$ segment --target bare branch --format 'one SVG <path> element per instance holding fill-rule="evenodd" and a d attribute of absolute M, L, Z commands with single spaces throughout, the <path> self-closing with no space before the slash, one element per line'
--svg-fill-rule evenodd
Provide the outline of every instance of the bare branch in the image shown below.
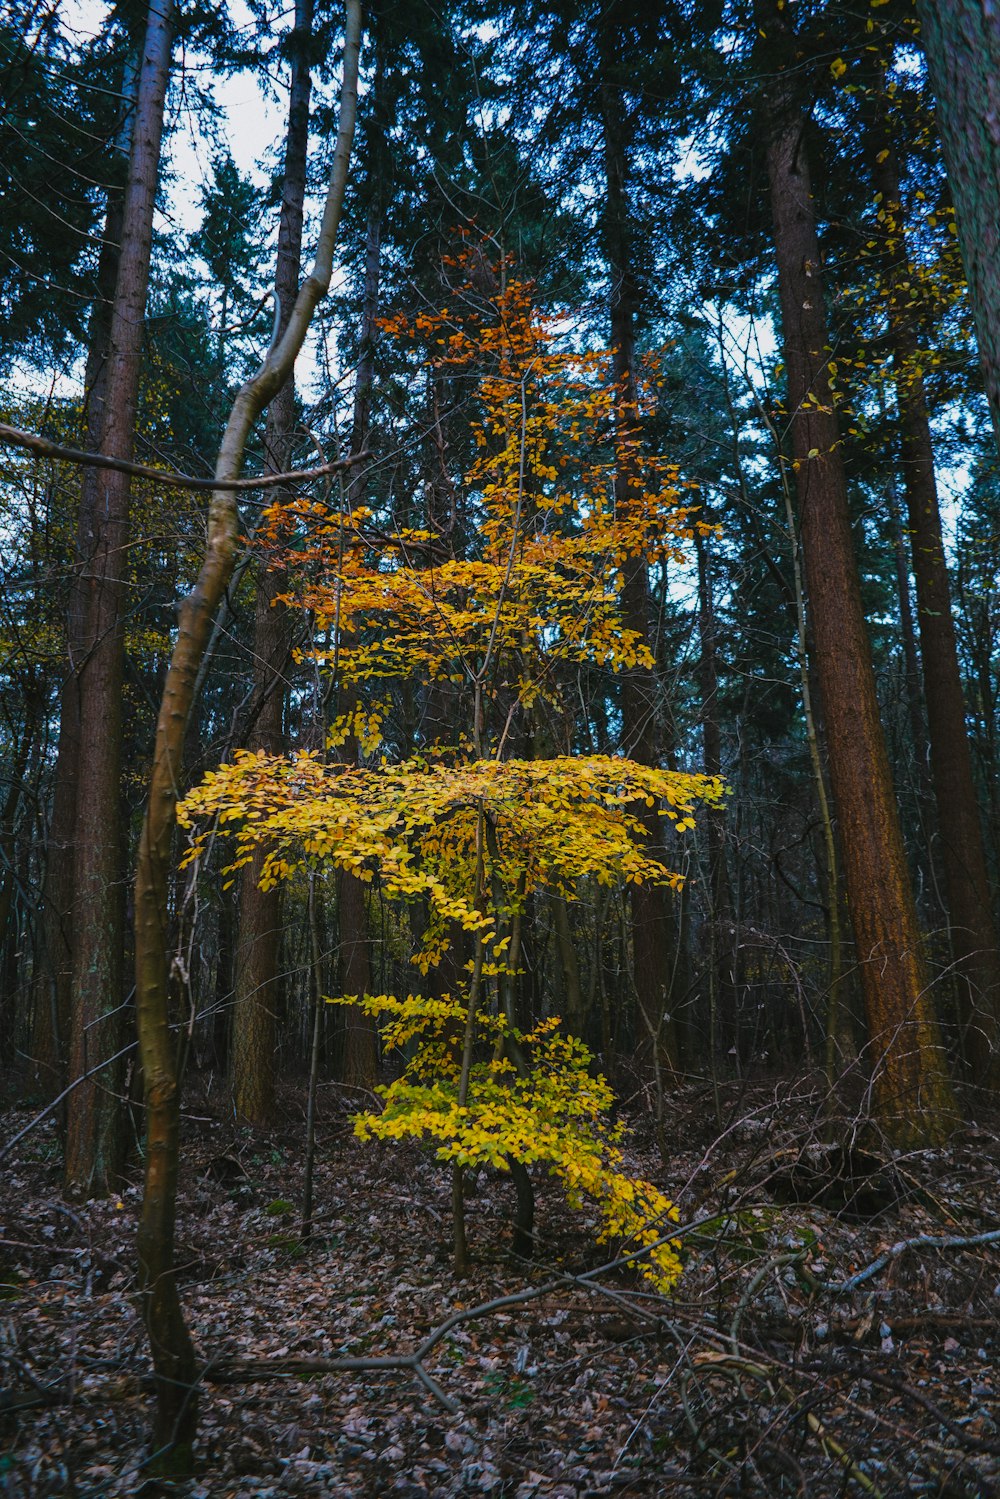
<path fill-rule="evenodd" d="M 79 465 L 109 469 L 152 480 L 166 487 L 200 491 L 237 491 L 274 488 L 296 483 L 304 483 L 354 466 L 370 457 L 370 451 L 365 451 L 310 469 L 242 478 L 201 478 L 170 470 L 164 470 L 95 452 L 63 446 L 38 435 L 0 423 L 0 442 L 26 449 L 38 456 Z"/>

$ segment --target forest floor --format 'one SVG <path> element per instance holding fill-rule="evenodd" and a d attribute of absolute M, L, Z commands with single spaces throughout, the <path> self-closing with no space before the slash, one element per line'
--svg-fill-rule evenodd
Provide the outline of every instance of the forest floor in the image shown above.
<path fill-rule="evenodd" d="M 641 1115 L 628 1150 L 629 1164 L 677 1200 L 684 1229 L 685 1275 L 671 1298 L 657 1296 L 630 1266 L 592 1273 L 614 1255 L 596 1244 L 587 1214 L 569 1210 L 554 1185 L 537 1181 L 536 1262 L 516 1262 L 508 1252 L 513 1191 L 505 1178 L 481 1176 L 467 1210 L 473 1274 L 458 1283 L 450 1265 L 450 1177 L 425 1151 L 358 1144 L 338 1089 L 323 1088 L 314 1235 L 303 1245 L 296 1223 L 302 1184 L 303 1099 L 285 1094 L 282 1125 L 266 1133 L 235 1128 L 216 1097 L 195 1095 L 187 1106 L 178 1233 L 184 1303 L 206 1373 L 200 1394 L 199 1477 L 168 1491 L 199 1499 L 279 1495 L 394 1496 L 812 1495 L 1000 1496 L 1000 1178 L 1000 1123 L 982 1118 L 944 1151 L 920 1151 L 881 1168 L 843 1122 L 819 1125 L 819 1092 L 803 1082 L 723 1087 L 716 1110 L 711 1088 L 690 1086 L 667 1101 L 665 1164 Z M 134 1233 L 141 1188 L 138 1165 L 118 1198 L 70 1207 L 61 1198 L 55 1129 L 45 1125 L 27 1135 L 5 1169 L 0 1217 L 0 1491 L 16 1498 L 162 1493 L 141 1472 L 151 1402 L 149 1361 L 135 1296 Z M 464 1313 L 427 1356 L 426 1368 L 452 1410 L 408 1369 L 307 1372 L 303 1360 L 408 1355 L 455 1311 Z M 481 1304 L 527 1290 L 531 1299 L 482 1313 Z M 2 1134 L 9 1139 L 31 1115 L 9 1110 Z"/>

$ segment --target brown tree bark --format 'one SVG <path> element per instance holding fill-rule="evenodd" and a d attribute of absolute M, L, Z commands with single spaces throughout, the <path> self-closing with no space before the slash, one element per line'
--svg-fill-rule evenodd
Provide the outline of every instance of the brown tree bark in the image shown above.
<path fill-rule="evenodd" d="M 273 1116 L 276 1028 L 279 999 L 282 922 L 282 891 L 280 885 L 266 891 L 259 888 L 265 852 L 259 850 L 241 873 L 231 1053 L 232 1094 L 237 1117 L 261 1126 Z M 298 288 L 306 181 L 311 80 L 309 53 L 313 20 L 313 0 L 296 0 L 294 29 L 290 39 L 290 87 L 275 289 L 278 306 L 278 336 L 286 330 Z M 274 601 L 284 588 L 283 575 L 274 568 L 261 571 L 257 585 L 253 663 L 255 716 L 248 742 L 250 748 L 277 754 L 284 748 L 284 673 L 291 653 L 287 612 Z M 280 474 L 289 470 L 295 418 L 295 387 L 291 377 L 270 404 L 266 434 L 266 471 Z"/>
<path fill-rule="evenodd" d="M 639 496 L 636 461 L 639 441 L 635 356 L 635 307 L 637 294 L 631 262 L 628 192 L 628 166 L 623 127 L 624 101 L 616 70 L 616 5 L 609 4 L 597 24 L 606 195 L 603 213 L 604 254 L 609 275 L 612 371 L 616 392 L 616 463 L 614 484 L 616 505 L 623 514 L 633 508 Z M 668 1012 L 670 963 L 670 919 L 667 894 L 660 886 L 632 886 L 631 894 L 633 975 L 638 1007 L 637 1044 L 640 1056 L 652 1057 L 658 1067 L 672 1073 L 679 1063 L 675 1021 Z M 657 764 L 656 724 L 658 683 L 652 669 L 634 665 L 623 670 L 621 684 L 622 754 L 644 765 Z M 640 555 L 626 560 L 621 607 L 626 628 L 636 632 L 641 643 L 649 646 L 650 594 L 646 559 Z M 645 816 L 650 843 L 657 843 L 662 835 L 655 811 Z"/>
<path fill-rule="evenodd" d="M 880 195 L 887 278 L 887 306 L 902 443 L 902 468 L 911 544 L 932 775 L 937 812 L 938 839 L 950 926 L 962 1051 L 976 1083 L 1000 1082 L 1000 955 L 966 723 L 966 707 L 960 672 L 947 563 L 944 550 L 928 406 L 918 337 L 908 305 L 912 299 L 904 214 L 895 151 L 884 96 L 880 101 L 870 138 L 872 183 Z"/>
<path fill-rule="evenodd" d="M 352 452 L 367 450 L 371 428 L 371 403 L 374 369 L 374 343 L 378 313 L 381 258 L 382 195 L 380 179 L 383 153 L 380 143 L 374 143 L 368 187 L 372 194 L 367 220 L 364 290 L 352 427 Z M 344 870 L 338 876 L 339 971 L 342 994 L 362 996 L 371 990 L 371 950 L 366 883 Z M 371 1090 L 375 1085 L 378 1061 L 378 1040 L 375 1019 L 358 1005 L 346 1005 L 343 1011 L 344 1043 L 340 1080 L 350 1089 Z M 384 74 L 377 54 L 373 109 L 373 121 L 380 124 Z M 348 488 L 349 507 L 363 502 L 363 481 L 355 476 Z M 356 760 L 358 749 L 353 735 L 344 747 L 345 759 Z M 341 695 L 342 710 L 349 708 L 345 694 Z"/>
<path fill-rule="evenodd" d="M 234 492 L 218 489 L 210 501 L 205 557 L 193 590 L 183 601 L 157 724 L 152 769 L 136 874 L 136 1006 L 147 1115 L 147 1154 L 138 1250 L 143 1311 L 154 1363 L 157 1402 L 153 1433 L 154 1466 L 179 1473 L 191 1471 L 197 1420 L 196 1358 L 179 1299 L 174 1266 L 174 1239 L 179 1151 L 179 1099 L 175 1052 L 169 1026 L 167 932 L 171 846 L 186 730 L 202 657 L 234 566 L 238 534 L 238 511 Z M 218 455 L 215 476 L 223 481 L 238 477 L 250 428 L 290 376 L 316 307 L 330 286 L 334 245 L 341 214 L 356 117 L 361 15 L 359 0 L 347 0 L 340 122 L 314 266 L 300 288 L 286 330 L 268 351 L 261 368 L 237 394 Z"/>
<path fill-rule="evenodd" d="M 838 819 L 848 903 L 855 936 L 870 1039 L 875 1114 L 886 1134 L 899 1145 L 945 1139 L 957 1116 L 930 991 L 882 730 L 852 538 L 839 429 L 830 383 L 821 261 L 804 141 L 804 120 L 771 53 L 765 65 L 772 82 L 767 92 L 767 157 L 787 376 L 789 417 L 817 671 L 828 734 L 831 782 Z M 772 37 L 783 32 L 782 13 L 769 3 L 759 6 L 760 30 Z"/>
<path fill-rule="evenodd" d="M 69 1069 L 72 1080 L 120 1051 L 123 1026 L 124 847 L 121 814 L 122 689 L 124 672 L 124 595 L 129 519 L 129 475 L 111 470 L 98 470 L 96 502 L 85 520 L 92 528 L 83 545 L 82 653 L 79 672 L 79 746 L 76 783 L 87 791 L 76 798 L 73 916 L 72 1006 Z M 121 246 L 110 334 L 101 441 L 102 453 L 130 460 L 133 451 L 154 208 L 174 17 L 174 0 L 152 0 L 139 74 L 133 142 L 123 210 Z M 121 1064 L 113 1064 L 73 1089 L 67 1104 L 65 1188 L 72 1195 L 104 1194 L 120 1166 L 124 1140 L 120 1099 Z"/>
<path fill-rule="evenodd" d="M 956 214 L 956 224 L 975 319 L 980 356 L 996 439 L 1000 447 L 1000 11 L 995 0 L 918 0 L 921 34 L 938 108 L 938 123 Z"/>
<path fill-rule="evenodd" d="M 737 1021 L 735 931 L 724 838 L 724 809 L 708 808 L 705 819 L 708 859 L 709 938 L 710 1030 L 714 1069 L 717 1054 L 728 1049 Z M 721 735 L 718 711 L 718 676 L 716 646 L 716 624 L 708 538 L 696 533 L 695 542 L 698 573 L 698 605 L 699 675 L 704 775 L 718 777 L 722 770 Z M 701 519 L 710 518 L 703 508 Z"/>
<path fill-rule="evenodd" d="M 81 470 L 75 548 L 75 564 L 69 592 L 65 672 L 60 692 L 59 733 L 42 891 L 42 959 L 36 976 L 32 1055 L 37 1081 L 44 1093 L 53 1097 L 65 1086 L 70 1034 L 72 979 L 75 836 L 80 750 L 80 675 L 85 653 L 85 567 L 95 527 L 100 470 L 86 467 Z M 84 377 L 85 449 L 101 452 L 112 318 L 121 247 L 124 187 L 109 188 L 96 280 L 96 298 L 90 322 L 87 360 Z M 114 151 L 128 163 L 131 151 L 138 72 L 137 59 L 129 58 L 122 75 L 123 118 Z"/>

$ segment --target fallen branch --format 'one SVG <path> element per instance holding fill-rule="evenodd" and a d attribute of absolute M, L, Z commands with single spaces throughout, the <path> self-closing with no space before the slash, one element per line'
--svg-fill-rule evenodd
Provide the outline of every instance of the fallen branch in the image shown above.
<path fill-rule="evenodd" d="M 844 1294 L 853 1290 L 870 1279 L 889 1263 L 908 1251 L 917 1248 L 966 1248 L 989 1243 L 1000 1243 L 1000 1228 L 980 1234 L 969 1236 L 938 1236 L 926 1234 L 898 1242 L 859 1272 L 842 1282 L 817 1282 L 818 1287 L 824 1291 L 836 1294 Z"/>
<path fill-rule="evenodd" d="M 50 458 L 79 465 L 109 469 L 152 480 L 167 487 L 199 491 L 241 491 L 272 488 L 307 482 L 356 465 L 372 456 L 368 450 L 309 469 L 254 477 L 232 478 L 202 478 L 109 456 L 100 453 L 63 446 L 36 434 L 0 423 L 0 442 L 24 448 L 39 457 Z"/>

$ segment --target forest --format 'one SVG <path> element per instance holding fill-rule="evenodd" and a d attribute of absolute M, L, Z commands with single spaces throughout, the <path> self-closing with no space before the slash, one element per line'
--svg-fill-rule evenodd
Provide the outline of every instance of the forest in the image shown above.
<path fill-rule="evenodd" d="M 0 1485 L 8 1496 L 346 1496 L 1000 1496 L 1000 11 L 992 0 L 227 0 L 3 0 L 0 24 Z"/>

